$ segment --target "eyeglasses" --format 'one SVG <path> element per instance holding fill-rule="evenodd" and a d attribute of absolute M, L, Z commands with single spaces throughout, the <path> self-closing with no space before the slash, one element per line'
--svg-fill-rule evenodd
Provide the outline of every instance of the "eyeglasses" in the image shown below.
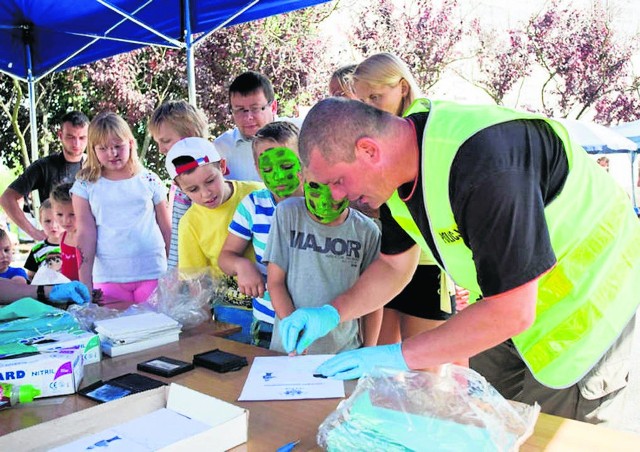
<path fill-rule="evenodd" d="M 235 108 L 230 107 L 229 110 L 234 116 L 238 116 L 250 114 L 254 116 L 264 111 L 271 106 L 272 102 L 268 102 L 268 103 L 261 107 L 255 106 L 249 108 L 245 108 L 241 107 Z"/>

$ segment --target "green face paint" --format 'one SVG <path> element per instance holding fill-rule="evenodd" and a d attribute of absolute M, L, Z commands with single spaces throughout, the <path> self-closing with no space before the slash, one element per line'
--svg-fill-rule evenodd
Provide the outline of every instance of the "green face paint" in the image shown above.
<path fill-rule="evenodd" d="M 298 157 L 291 149 L 284 147 L 275 147 L 265 151 L 259 156 L 258 161 L 259 172 L 267 188 L 277 196 L 283 198 L 292 194 L 300 185 L 300 175 L 301 165 Z"/>
<path fill-rule="evenodd" d="M 328 185 L 311 182 L 304 183 L 304 192 L 306 204 L 309 211 L 314 215 L 323 223 L 330 223 L 339 217 L 341 213 L 345 210 L 349 203 L 347 198 L 337 201 L 333 199 Z"/>

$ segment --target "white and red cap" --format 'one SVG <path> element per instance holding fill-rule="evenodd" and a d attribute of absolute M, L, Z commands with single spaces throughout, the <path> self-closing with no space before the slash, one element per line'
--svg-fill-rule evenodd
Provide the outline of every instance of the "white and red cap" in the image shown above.
<path fill-rule="evenodd" d="M 189 137 L 181 140 L 175 143 L 166 155 L 165 167 L 171 178 L 174 179 L 180 174 L 203 165 L 220 161 L 221 157 L 213 143 L 203 138 L 197 137 Z M 174 163 L 177 159 L 179 163 Z"/>

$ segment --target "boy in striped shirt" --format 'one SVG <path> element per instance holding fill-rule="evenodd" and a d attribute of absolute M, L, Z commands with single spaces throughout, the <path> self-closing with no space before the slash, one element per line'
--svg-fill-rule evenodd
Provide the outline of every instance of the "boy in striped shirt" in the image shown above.
<path fill-rule="evenodd" d="M 241 201 L 228 228 L 229 234 L 223 246 L 218 262 L 221 269 L 230 276 L 237 276 L 239 291 L 253 297 L 252 341 L 254 345 L 269 348 L 272 333 L 275 314 L 267 289 L 266 268 L 262 259 L 277 203 L 284 199 L 294 196 L 303 196 L 302 177 L 300 173 L 300 164 L 297 154 L 298 127 L 288 121 L 276 121 L 268 124 L 258 131 L 252 141 L 253 156 L 256 167 L 267 188 L 252 192 Z M 255 253 L 256 263 L 245 257 L 245 251 L 251 244 Z"/>

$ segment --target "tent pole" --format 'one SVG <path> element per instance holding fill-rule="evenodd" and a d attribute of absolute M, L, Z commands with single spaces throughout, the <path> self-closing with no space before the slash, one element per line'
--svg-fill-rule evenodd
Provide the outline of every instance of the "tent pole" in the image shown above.
<path fill-rule="evenodd" d="M 197 105 L 195 81 L 195 73 L 194 50 L 191 23 L 190 4 L 190 0 L 183 0 L 183 11 L 184 41 L 186 48 L 186 66 L 188 86 L 188 95 L 189 103 L 195 107 Z"/>
<path fill-rule="evenodd" d="M 36 104 L 35 100 L 36 96 L 36 89 L 31 70 L 30 69 L 27 82 L 28 87 L 29 107 L 30 126 L 31 144 L 31 163 L 38 159 L 38 144 L 37 125 Z"/>
<path fill-rule="evenodd" d="M 31 48 L 29 40 L 26 40 L 26 44 L 25 48 L 27 65 L 27 79 L 29 103 L 29 107 L 31 146 L 31 164 L 38 159 L 38 141 L 37 126 L 36 103 L 36 90 L 35 81 L 33 75 L 32 59 Z M 32 194 L 32 205 L 33 209 L 32 213 L 37 228 L 38 223 L 37 215 L 36 213 L 40 205 L 38 191 L 34 191 Z"/>
<path fill-rule="evenodd" d="M 197 106 L 196 94 L 195 79 L 194 49 L 192 45 L 188 44 L 186 49 L 187 57 L 187 69 L 188 91 L 188 95 L 189 103 L 194 106 Z"/>

